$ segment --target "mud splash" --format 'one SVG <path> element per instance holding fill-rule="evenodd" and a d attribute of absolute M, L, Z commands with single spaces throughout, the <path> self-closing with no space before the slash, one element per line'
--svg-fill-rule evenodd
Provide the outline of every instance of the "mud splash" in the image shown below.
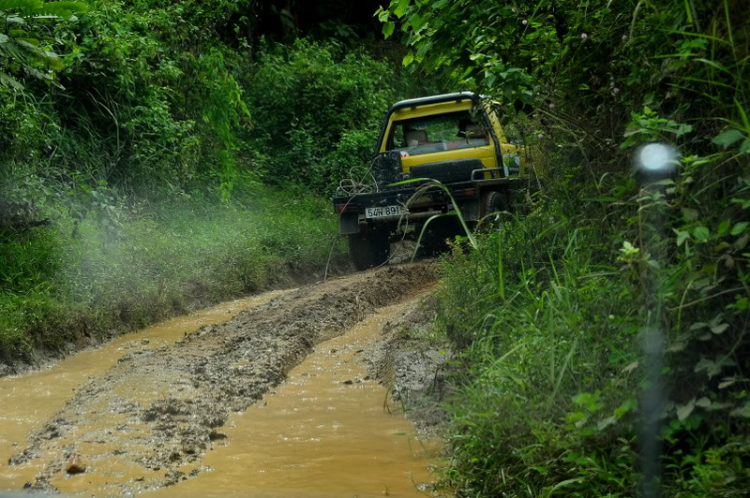
<path fill-rule="evenodd" d="M 412 304 L 413 300 L 385 308 L 370 316 L 343 336 L 318 344 L 315 352 L 288 373 L 286 382 L 244 413 L 231 416 L 220 436 L 226 439 L 204 458 L 203 464 L 213 470 L 194 479 L 146 496 L 387 496 L 416 496 L 432 480 L 427 466 L 441 447 L 436 440 L 422 441 L 415 436 L 413 427 L 396 405 L 385 406 L 387 391 L 369 376 L 365 351 L 381 338 L 382 327 Z"/>
<path fill-rule="evenodd" d="M 50 368 L 21 375 L 0 378 L 0 490 L 21 488 L 40 469 L 35 466 L 7 466 L 8 461 L 25 443 L 26 435 L 39 426 L 65 406 L 75 390 L 88 382 L 91 378 L 104 373 L 126 354 L 168 346 L 190 333 L 203 326 L 220 323 L 229 320 L 245 309 L 262 305 L 293 290 L 272 292 L 224 303 L 192 314 L 168 320 L 137 332 L 124 335 L 101 347 L 80 353 L 62 360 Z"/>

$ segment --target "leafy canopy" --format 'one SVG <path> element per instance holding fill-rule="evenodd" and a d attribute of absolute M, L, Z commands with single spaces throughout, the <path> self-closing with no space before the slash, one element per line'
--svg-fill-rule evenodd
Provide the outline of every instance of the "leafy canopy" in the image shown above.
<path fill-rule="evenodd" d="M 6 67 L 15 72 L 21 70 L 30 76 L 56 84 L 52 70 L 59 70 L 64 67 L 58 56 L 51 48 L 54 41 L 45 28 L 45 21 L 59 19 L 73 20 L 76 13 L 86 12 L 86 5 L 78 2 L 52 2 L 46 3 L 39 0 L 0 0 L 0 61 L 0 85 L 20 90 L 24 88 L 17 79 L 5 72 Z"/>

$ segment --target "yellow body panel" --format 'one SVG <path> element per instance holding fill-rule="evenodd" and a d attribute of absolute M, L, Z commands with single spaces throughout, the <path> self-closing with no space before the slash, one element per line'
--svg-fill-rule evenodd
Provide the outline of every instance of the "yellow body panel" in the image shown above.
<path fill-rule="evenodd" d="M 484 167 L 489 168 L 502 167 L 497 162 L 496 146 L 494 140 L 490 140 L 489 145 L 477 147 L 428 153 L 403 157 L 402 161 L 403 171 L 408 173 L 413 167 L 424 164 L 441 161 L 471 158 L 480 159 Z M 472 110 L 473 102 L 467 99 L 462 101 L 422 105 L 410 108 L 397 110 L 391 114 L 382 141 L 379 145 L 379 152 L 386 152 L 389 138 L 395 122 L 410 119 L 442 114 Z M 500 144 L 501 152 L 507 166 L 515 165 L 519 167 L 519 174 L 524 175 L 525 158 L 521 147 L 508 143 L 499 120 L 495 113 L 485 107 L 485 111 L 489 117 L 494 134 Z"/>
<path fill-rule="evenodd" d="M 461 159 L 470 158 L 478 158 L 486 168 L 497 168 L 497 163 L 494 145 L 489 146 L 449 151 L 444 151 L 413 156 L 403 157 L 402 162 L 403 171 L 408 172 L 415 166 L 434 162 Z"/>

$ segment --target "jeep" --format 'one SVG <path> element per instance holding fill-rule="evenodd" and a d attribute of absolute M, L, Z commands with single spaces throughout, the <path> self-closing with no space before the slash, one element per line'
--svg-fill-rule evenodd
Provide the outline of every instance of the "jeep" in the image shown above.
<path fill-rule="evenodd" d="M 447 236 L 457 232 L 456 216 L 435 216 L 455 212 L 454 200 L 467 224 L 475 225 L 491 213 L 508 210 L 511 190 L 522 188 L 526 183 L 527 154 L 524 147 L 509 143 L 504 133 L 500 117 L 488 102 L 472 92 L 460 92 L 401 101 L 393 105 L 387 112 L 381 128 L 377 146 L 366 180 L 340 186 L 332 202 L 339 216 L 339 233 L 347 235 L 351 259 L 358 270 L 379 266 L 389 260 L 391 244 L 398 224 L 415 227 L 410 233 L 420 233 L 422 224 L 431 219 L 422 245 L 439 248 Z M 420 189 L 420 184 L 441 182 L 450 193 L 450 197 L 442 188 Z"/>

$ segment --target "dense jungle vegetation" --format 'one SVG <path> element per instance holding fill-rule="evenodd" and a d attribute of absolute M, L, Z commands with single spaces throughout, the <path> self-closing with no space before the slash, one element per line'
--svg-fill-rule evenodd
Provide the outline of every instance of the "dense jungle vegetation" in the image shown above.
<path fill-rule="evenodd" d="M 28 357 L 34 348 L 53 348 L 84 335 L 137 326 L 182 309 L 194 300 L 212 301 L 263 288 L 283 273 L 323 266 L 334 238 L 335 221 L 325 200 L 341 177 L 366 167 L 384 109 L 399 98 L 457 89 L 479 90 L 504 110 L 533 152 L 535 177 L 498 230 L 478 235 L 478 251 L 458 242 L 444 262 L 436 328 L 452 345 L 449 458 L 442 472 L 443 491 L 460 496 L 648 496 L 649 474 L 667 496 L 743 496 L 750 487 L 749 306 L 750 178 L 750 20 L 745 0 L 577 0 L 394 0 L 378 9 L 378 2 L 222 1 L 99 0 L 88 3 L 0 0 L 0 212 L 0 350 L 4 359 Z M 671 143 L 680 150 L 679 172 L 650 187 L 633 171 L 632 158 L 639 145 L 656 141 Z M 659 414 L 643 411 L 647 389 L 644 335 L 649 327 L 663 331 L 663 366 L 656 373 L 664 387 Z M 641 454 L 647 415 L 660 420 L 661 474 L 648 466 Z"/>
<path fill-rule="evenodd" d="M 0 360 L 29 359 L 35 349 L 56 350 L 68 342 L 140 326 L 189 307 L 261 290 L 290 274 L 309 273 L 324 267 L 335 239 L 335 218 L 325 198 L 351 168 L 366 169 L 384 109 L 404 95 L 423 93 L 417 78 L 401 72 L 402 46 L 382 40 L 374 2 L 353 6 L 349 2 L 147 1 L 42 2 L 38 0 L 0 0 L 0 298 Z M 334 248 L 334 259 L 343 255 L 341 240 Z"/>
<path fill-rule="evenodd" d="M 386 35 L 400 36 L 410 50 L 403 60 L 490 95 L 522 124 L 528 141 L 538 151 L 537 170 L 542 182 L 518 203 L 499 231 L 480 238 L 480 250 L 468 251 L 459 243 L 446 267 L 438 321 L 459 354 L 452 376 L 456 391 L 450 403 L 450 460 L 444 473 L 446 488 L 461 496 L 657 496 L 659 487 L 666 496 L 743 496 L 750 487 L 750 401 L 748 393 L 750 371 L 748 242 L 750 238 L 750 27 L 747 2 L 737 0 L 585 1 L 395 0 L 379 14 Z M 656 141 L 674 144 L 681 152 L 679 172 L 650 187 L 632 169 L 633 154 L 641 144 Z M 655 446 L 644 429 L 660 420 L 661 474 L 642 451 Z M 663 360 L 648 379 L 646 349 Z M 646 399 L 652 383 L 663 386 L 661 400 Z M 663 331 L 663 342 L 648 344 L 649 328 Z"/>

